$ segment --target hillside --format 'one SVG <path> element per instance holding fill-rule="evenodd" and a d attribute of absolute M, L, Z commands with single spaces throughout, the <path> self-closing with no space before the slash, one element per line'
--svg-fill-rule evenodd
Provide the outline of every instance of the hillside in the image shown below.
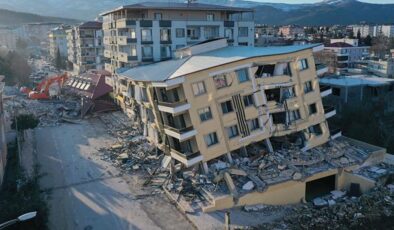
<path fill-rule="evenodd" d="M 372 4 L 359 2 L 355 0 L 338 0 L 334 1 L 325 1 L 321 3 L 309 5 L 302 8 L 288 11 L 265 5 L 255 7 L 256 11 L 255 18 L 257 23 L 281 25 L 288 24 L 311 25 L 327 25 L 340 24 L 345 25 L 358 23 L 361 21 L 365 21 L 369 23 L 394 23 L 394 4 Z"/>
<path fill-rule="evenodd" d="M 7 26 L 19 25 L 25 23 L 46 22 L 60 22 L 70 24 L 78 23 L 79 21 L 77 20 L 64 18 L 43 16 L 35 14 L 18 12 L 2 9 L 0 9 L 0 25 Z"/>

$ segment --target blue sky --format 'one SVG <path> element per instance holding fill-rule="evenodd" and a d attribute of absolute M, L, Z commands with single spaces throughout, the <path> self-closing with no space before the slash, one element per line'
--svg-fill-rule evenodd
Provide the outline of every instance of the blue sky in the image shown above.
<path fill-rule="evenodd" d="M 255 1 L 264 2 L 281 3 L 295 3 L 293 4 L 302 3 L 314 3 L 323 1 L 321 0 L 253 0 Z M 362 2 L 377 3 L 390 3 L 394 4 L 394 0 L 358 0 Z"/>

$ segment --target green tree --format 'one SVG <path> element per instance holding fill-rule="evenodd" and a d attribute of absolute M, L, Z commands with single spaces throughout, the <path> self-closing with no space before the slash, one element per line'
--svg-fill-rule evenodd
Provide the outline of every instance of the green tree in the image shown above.
<path fill-rule="evenodd" d="M 39 120 L 32 114 L 22 114 L 16 117 L 16 123 L 14 118 L 11 125 L 12 130 L 17 128 L 18 131 L 21 131 L 29 129 L 34 129 L 39 124 Z"/>
<path fill-rule="evenodd" d="M 361 33 L 359 29 L 357 32 L 357 38 L 360 42 L 361 40 Z"/>
<path fill-rule="evenodd" d="M 372 46 L 372 38 L 369 34 L 364 40 L 364 44 L 367 46 Z"/>

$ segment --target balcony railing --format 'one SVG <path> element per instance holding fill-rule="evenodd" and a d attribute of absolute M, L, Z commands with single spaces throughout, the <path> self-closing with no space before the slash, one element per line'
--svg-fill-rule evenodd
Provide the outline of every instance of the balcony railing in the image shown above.
<path fill-rule="evenodd" d="M 164 125 L 165 128 L 178 133 L 181 134 L 186 133 L 190 131 L 194 130 L 193 126 L 184 127 L 180 128 L 178 128 L 168 125 Z"/>
<path fill-rule="evenodd" d="M 174 102 L 168 101 L 158 101 L 158 104 L 161 106 L 169 107 L 174 108 L 182 105 L 187 104 L 187 100 L 185 99 L 186 100 L 172 101 Z"/>
<path fill-rule="evenodd" d="M 335 111 L 335 107 L 331 106 L 324 106 L 324 109 L 325 113 L 329 113 Z"/>
<path fill-rule="evenodd" d="M 176 154 L 185 159 L 186 160 L 190 160 L 197 157 L 201 156 L 201 153 L 198 151 L 193 152 L 180 150 L 181 149 L 176 149 L 172 148 L 171 151 Z"/>

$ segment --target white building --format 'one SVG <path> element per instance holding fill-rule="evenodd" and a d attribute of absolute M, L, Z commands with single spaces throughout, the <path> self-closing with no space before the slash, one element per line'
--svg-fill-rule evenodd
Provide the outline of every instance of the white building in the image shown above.
<path fill-rule="evenodd" d="M 68 52 L 68 60 L 73 63 L 73 69 L 76 74 L 83 73 L 91 69 L 102 70 L 103 68 L 103 38 L 102 23 L 95 21 L 90 21 L 84 23 L 69 30 L 67 36 Z"/>
<path fill-rule="evenodd" d="M 374 26 L 368 25 L 353 25 L 351 26 L 353 31 L 354 36 L 357 36 L 358 32 L 360 32 L 361 37 L 364 38 L 368 36 L 374 36 Z"/>
<path fill-rule="evenodd" d="M 248 9 L 197 3 L 191 3 L 149 2 L 123 6 L 116 9 L 102 13 L 103 19 L 104 41 L 105 49 L 103 55 L 111 61 L 105 64 L 105 69 L 112 73 L 118 68 L 135 66 L 142 63 L 147 63 L 170 59 L 176 49 L 193 44 L 216 38 L 226 37 L 231 45 L 254 46 L 254 32 L 253 9 Z"/>
<path fill-rule="evenodd" d="M 359 46 L 357 39 L 338 39 L 332 39 L 330 44 L 325 46 L 324 50 L 326 51 L 335 53 L 337 66 L 335 67 L 341 71 L 345 71 L 349 68 L 353 68 L 357 62 L 369 56 L 369 52 L 370 46 Z"/>
<path fill-rule="evenodd" d="M 7 27 L 3 27 L 1 28 L 0 29 L 0 47 L 6 48 L 7 49 L 12 50 L 16 49 L 16 43 L 19 38 L 18 34 L 17 34 L 13 28 Z"/>
<path fill-rule="evenodd" d="M 58 51 L 62 57 L 67 57 L 67 38 L 66 31 L 70 28 L 65 26 L 60 26 L 53 29 L 48 33 L 49 43 L 49 53 L 52 58 L 56 58 Z"/>

